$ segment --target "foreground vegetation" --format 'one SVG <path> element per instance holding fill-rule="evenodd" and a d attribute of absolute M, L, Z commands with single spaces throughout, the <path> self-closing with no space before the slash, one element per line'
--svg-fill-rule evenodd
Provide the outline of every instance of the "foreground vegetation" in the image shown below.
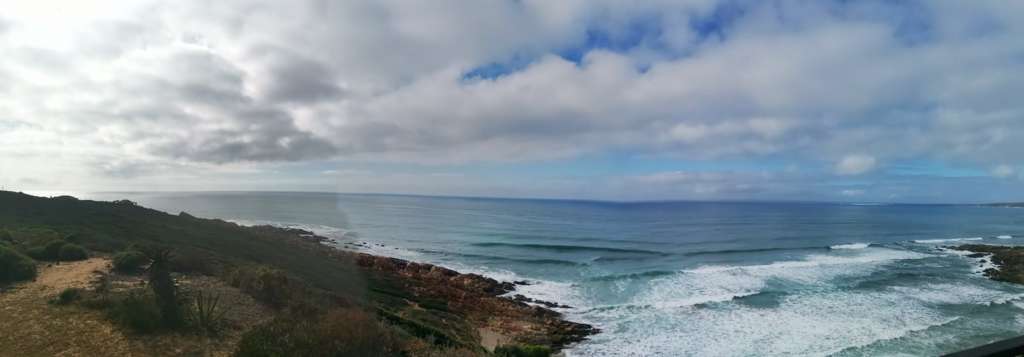
<path fill-rule="evenodd" d="M 14 192 L 0 192 L 0 285 L 34 279 L 39 263 L 82 260 L 95 255 L 111 260 L 112 271 L 100 275 L 88 289 L 68 289 L 53 298 L 54 306 L 74 306 L 98 312 L 132 336 L 190 333 L 216 339 L 237 332 L 238 341 L 234 354 L 241 356 L 523 356 L 544 356 L 592 331 L 588 326 L 559 321 L 557 313 L 496 297 L 510 287 L 476 276 L 465 275 L 430 266 L 340 252 L 300 231 L 267 227 L 244 227 L 220 220 L 196 218 L 185 213 L 172 215 L 138 206 L 130 201 L 100 202 L 79 200 L 71 197 L 40 198 Z M 253 326 L 229 326 L 224 317 L 231 307 L 221 302 L 221 296 L 183 285 L 182 280 L 208 279 L 250 297 L 268 310 L 267 316 L 249 319 L 261 322 Z M 490 326 L 527 326 L 490 352 L 481 345 L 478 328 Z"/>

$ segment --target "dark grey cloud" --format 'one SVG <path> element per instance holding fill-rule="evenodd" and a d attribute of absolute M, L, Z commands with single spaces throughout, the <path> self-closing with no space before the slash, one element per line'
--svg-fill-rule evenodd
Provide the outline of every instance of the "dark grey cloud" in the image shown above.
<path fill-rule="evenodd" d="M 153 148 L 155 154 L 201 162 L 225 163 L 239 161 L 287 161 L 308 160 L 331 157 L 338 151 L 331 143 L 296 129 L 284 112 L 263 110 L 245 110 L 233 113 L 246 123 L 244 128 L 232 130 L 215 130 L 198 137 L 184 137 L 159 144 Z"/>
<path fill-rule="evenodd" d="M 307 104 L 325 100 L 340 100 L 343 94 L 343 90 L 338 84 L 334 73 L 327 66 L 314 60 L 288 53 L 284 48 L 268 48 L 257 51 L 254 55 L 267 57 L 268 64 L 266 70 L 268 79 L 262 95 L 267 101 L 294 104 Z"/>

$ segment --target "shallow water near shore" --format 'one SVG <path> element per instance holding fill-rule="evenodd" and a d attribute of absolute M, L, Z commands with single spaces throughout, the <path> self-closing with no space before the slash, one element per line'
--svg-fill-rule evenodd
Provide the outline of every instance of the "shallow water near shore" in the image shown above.
<path fill-rule="evenodd" d="M 936 355 L 1018 335 L 1024 328 L 1024 287 L 991 281 L 980 275 L 986 261 L 942 248 L 957 243 L 1024 244 L 1024 213 L 1019 210 L 989 207 L 933 205 L 860 205 L 809 203 L 615 203 L 580 201 L 491 199 L 309 193 L 105 193 L 79 195 L 85 198 L 107 200 L 127 198 L 156 209 L 231 220 L 244 224 L 275 224 L 309 229 L 333 239 L 339 247 L 443 265 L 465 272 L 479 272 L 501 280 L 528 280 L 518 293 L 573 306 L 560 310 L 571 320 L 594 324 L 605 332 L 567 350 L 569 356 L 611 356 L 916 355 Z"/>

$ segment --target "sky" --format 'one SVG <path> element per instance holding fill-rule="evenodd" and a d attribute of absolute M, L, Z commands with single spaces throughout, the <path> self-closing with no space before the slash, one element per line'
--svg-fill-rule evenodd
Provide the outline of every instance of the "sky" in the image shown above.
<path fill-rule="evenodd" d="M 1024 202 L 1024 1 L 734 1 L 490 0 L 96 1 L 0 0 L 0 187 L 10 190 L 133 191 L 271 190 L 627 200 L 777 200 L 879 202 Z"/>

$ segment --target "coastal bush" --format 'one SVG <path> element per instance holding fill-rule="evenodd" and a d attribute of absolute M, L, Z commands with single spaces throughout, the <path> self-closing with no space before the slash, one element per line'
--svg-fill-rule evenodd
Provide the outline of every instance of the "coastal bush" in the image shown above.
<path fill-rule="evenodd" d="M 68 244 L 67 242 L 62 239 L 55 239 L 48 242 L 43 245 L 43 259 L 48 260 L 52 260 L 54 261 L 59 260 L 60 252 L 61 248 Z"/>
<path fill-rule="evenodd" d="M 24 249 L 25 254 L 33 259 L 40 260 L 40 261 L 47 260 L 45 253 L 43 252 L 44 248 L 36 246 L 34 247 L 29 247 Z"/>
<path fill-rule="evenodd" d="M 114 255 L 112 261 L 114 270 L 123 273 L 134 273 L 139 271 L 143 265 L 148 264 L 149 260 L 144 253 L 134 250 L 126 250 L 118 253 Z"/>
<path fill-rule="evenodd" d="M 83 291 L 78 288 L 67 288 L 62 291 L 56 298 L 53 302 L 58 305 L 66 305 L 81 299 Z"/>
<path fill-rule="evenodd" d="M 34 259 L 45 261 L 57 261 L 60 248 L 67 242 L 57 239 L 47 240 L 43 242 L 34 242 L 29 244 L 25 249 L 25 253 Z"/>
<path fill-rule="evenodd" d="M 276 308 L 282 308 L 288 306 L 293 293 L 298 292 L 301 288 L 300 284 L 292 280 L 283 271 L 267 267 L 262 266 L 258 267 L 237 267 L 229 273 L 226 279 L 230 285 L 240 289 L 257 300 Z"/>
<path fill-rule="evenodd" d="M 9 247 L 5 246 L 0 246 L 0 284 L 18 281 L 35 279 L 37 272 L 35 262 L 31 259 Z"/>
<path fill-rule="evenodd" d="M 62 239 L 58 238 L 37 237 L 28 242 L 25 253 L 36 260 L 51 261 L 57 261 L 61 260 L 60 254 L 63 247 L 69 243 Z"/>
<path fill-rule="evenodd" d="M 162 322 L 160 310 L 155 301 L 150 295 L 136 291 L 130 293 L 126 296 L 118 300 L 110 301 L 107 313 L 109 318 L 119 325 L 132 331 L 139 333 L 150 333 L 156 331 L 162 326 Z"/>
<path fill-rule="evenodd" d="M 211 276 L 216 274 L 218 270 L 210 254 L 194 249 L 177 249 L 174 255 L 170 260 L 170 267 L 172 271 L 185 274 L 194 274 Z"/>
<path fill-rule="evenodd" d="M 12 244 L 16 243 L 12 235 L 8 230 L 4 229 L 0 229 L 0 243 L 5 243 Z"/>
<path fill-rule="evenodd" d="M 60 261 L 75 261 L 84 260 L 88 258 L 88 254 L 85 249 L 78 245 L 69 243 L 64 245 L 60 248 L 58 253 L 58 257 Z"/>
<path fill-rule="evenodd" d="M 369 357 L 402 355 L 404 343 L 397 333 L 370 315 L 360 310 L 352 309 L 335 309 L 313 321 L 281 317 L 256 327 L 244 334 L 238 345 L 236 356 L 252 357 L 261 356 L 364 356 Z"/>
<path fill-rule="evenodd" d="M 500 357 L 548 357 L 552 355 L 552 351 L 549 347 L 534 345 L 504 345 L 496 348 L 493 355 Z"/>

